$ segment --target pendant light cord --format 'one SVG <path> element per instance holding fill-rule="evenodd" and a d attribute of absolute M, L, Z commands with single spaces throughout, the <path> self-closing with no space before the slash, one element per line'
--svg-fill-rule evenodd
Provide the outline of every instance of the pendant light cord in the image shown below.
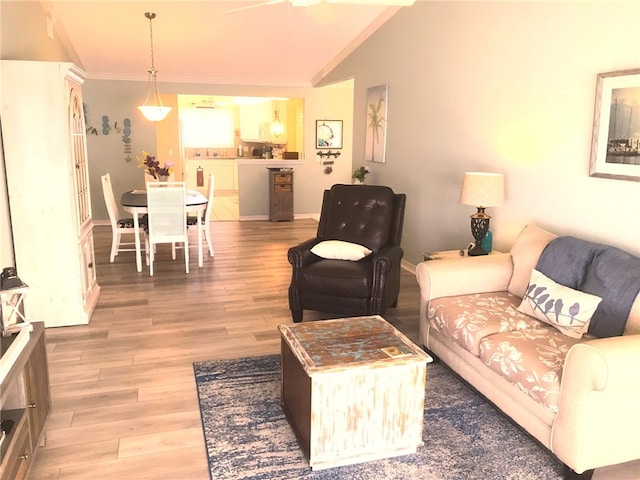
<path fill-rule="evenodd" d="M 152 20 L 157 17 L 154 12 L 145 12 L 145 17 L 149 19 L 150 44 L 151 64 L 150 70 L 148 70 L 148 85 L 147 96 L 143 104 L 138 107 L 143 114 L 147 119 L 155 122 L 163 120 L 172 109 L 171 107 L 165 107 L 160 96 L 157 85 L 157 71 L 155 67 Z M 148 104 L 150 100 L 151 98 L 151 104 Z"/>
<path fill-rule="evenodd" d="M 151 70 L 148 72 L 154 76 L 158 72 L 155 70 L 154 57 L 153 36 L 152 21 L 156 16 L 156 14 L 152 12 L 146 12 L 145 17 L 149 19 L 150 25 L 149 30 L 150 28 L 150 42 L 151 64 Z"/>

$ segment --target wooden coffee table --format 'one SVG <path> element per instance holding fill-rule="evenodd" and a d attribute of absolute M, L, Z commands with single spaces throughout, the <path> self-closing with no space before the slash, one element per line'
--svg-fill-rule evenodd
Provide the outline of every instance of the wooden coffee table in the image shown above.
<path fill-rule="evenodd" d="M 432 361 L 431 357 L 380 316 L 367 316 L 278 326 L 281 334 L 281 389 L 283 409 L 312 468 L 321 469 L 413 453 L 422 445 L 423 415 L 427 363 Z"/>

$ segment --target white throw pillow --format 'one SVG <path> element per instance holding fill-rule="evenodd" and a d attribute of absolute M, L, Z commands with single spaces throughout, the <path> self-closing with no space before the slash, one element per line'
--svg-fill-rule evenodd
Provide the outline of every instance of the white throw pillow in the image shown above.
<path fill-rule="evenodd" d="M 602 299 L 597 296 L 575 290 L 557 283 L 535 269 L 531 273 L 529 284 L 518 310 L 554 327 L 567 336 L 579 339 L 587 332 L 591 318 Z"/>
<path fill-rule="evenodd" d="M 361 245 L 343 241 L 335 240 L 331 240 L 327 241 L 323 241 L 315 245 L 311 250 L 312 253 L 326 259 L 334 259 L 356 261 L 368 256 L 371 252 L 371 250 Z"/>

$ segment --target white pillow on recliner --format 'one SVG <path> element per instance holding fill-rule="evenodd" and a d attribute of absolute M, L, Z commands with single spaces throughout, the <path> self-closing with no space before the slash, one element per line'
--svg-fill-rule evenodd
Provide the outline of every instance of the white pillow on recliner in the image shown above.
<path fill-rule="evenodd" d="M 332 259 L 356 261 L 366 257 L 371 253 L 371 250 L 359 244 L 336 240 L 329 240 L 327 241 L 323 241 L 315 245 L 311 250 L 312 253 L 326 259 Z"/>

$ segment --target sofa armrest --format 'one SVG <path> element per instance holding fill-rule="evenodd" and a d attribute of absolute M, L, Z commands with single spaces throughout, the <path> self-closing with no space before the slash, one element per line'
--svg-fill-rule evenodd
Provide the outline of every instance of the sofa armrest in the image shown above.
<path fill-rule="evenodd" d="M 640 459 L 640 367 L 640 335 L 627 335 L 593 340 L 574 345 L 567 354 L 563 371 L 558 413 L 552 429 L 551 448 L 558 458 L 579 473 L 592 468 Z"/>
<path fill-rule="evenodd" d="M 427 302 L 431 299 L 449 296 L 498 291 L 506 291 L 513 271 L 513 264 L 509 253 L 472 257 L 466 257 L 458 259 L 446 259 L 426 261 L 418 264 L 416 271 L 417 281 L 420 287 L 422 300 Z"/>

